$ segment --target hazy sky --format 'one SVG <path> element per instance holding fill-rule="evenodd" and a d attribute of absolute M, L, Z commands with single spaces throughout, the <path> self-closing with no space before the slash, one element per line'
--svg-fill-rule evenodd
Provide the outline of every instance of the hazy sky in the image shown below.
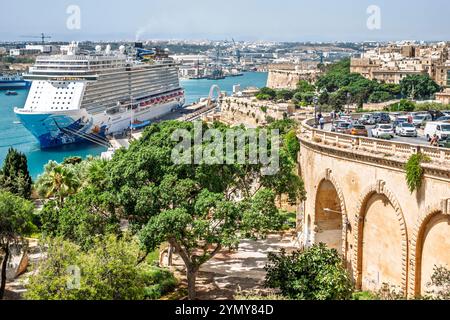
<path fill-rule="evenodd" d="M 25 40 L 24 35 L 37 35 L 42 32 L 52 35 L 54 40 L 74 40 L 153 39 L 183 39 L 229 39 L 233 37 L 238 40 L 313 41 L 409 40 L 450 40 L 450 1 L 446 0 L 224 0 L 220 1 L 206 0 L 22 0 L 2 0 L 0 15 L 0 40 Z M 369 15 L 366 11 L 370 5 L 378 5 L 381 10 L 381 30 L 369 30 L 367 26 Z M 66 23 L 69 16 L 66 12 L 69 5 L 79 5 L 81 15 L 80 29 L 69 30 Z"/>

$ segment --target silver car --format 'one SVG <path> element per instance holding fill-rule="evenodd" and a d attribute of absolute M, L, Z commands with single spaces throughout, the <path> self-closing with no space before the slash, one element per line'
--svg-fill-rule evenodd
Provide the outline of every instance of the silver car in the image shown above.
<path fill-rule="evenodd" d="M 390 124 L 377 124 L 372 130 L 372 136 L 376 138 L 379 138 L 383 136 L 390 136 L 392 139 L 394 136 L 395 135 L 393 126 Z"/>
<path fill-rule="evenodd" d="M 412 124 L 408 123 L 401 123 L 397 126 L 396 130 L 396 134 L 400 136 L 409 137 L 417 137 L 418 135 L 416 127 Z"/>

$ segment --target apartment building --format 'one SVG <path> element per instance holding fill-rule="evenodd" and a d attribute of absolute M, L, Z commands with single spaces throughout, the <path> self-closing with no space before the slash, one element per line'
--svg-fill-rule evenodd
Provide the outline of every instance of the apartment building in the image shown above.
<path fill-rule="evenodd" d="M 445 42 L 433 45 L 415 45 L 411 44 L 397 45 L 391 45 L 371 50 L 366 52 L 359 58 L 351 58 L 351 72 L 360 74 L 369 79 L 387 83 L 393 83 L 398 84 L 401 80 L 409 75 L 423 74 L 427 74 L 437 83 L 441 86 L 449 86 L 449 78 L 450 62 L 448 53 L 449 47 Z"/>

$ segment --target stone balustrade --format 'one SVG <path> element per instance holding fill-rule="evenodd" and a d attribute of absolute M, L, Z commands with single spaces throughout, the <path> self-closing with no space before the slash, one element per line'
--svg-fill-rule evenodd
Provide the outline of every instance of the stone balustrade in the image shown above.
<path fill-rule="evenodd" d="M 314 128 L 314 119 L 307 119 L 301 123 L 299 134 L 300 139 L 306 139 L 311 141 L 317 143 L 343 149 L 352 150 L 352 152 L 370 153 L 376 155 L 381 155 L 385 157 L 390 157 L 404 161 L 412 155 L 420 152 L 430 158 L 431 162 L 426 164 L 425 166 L 433 165 L 438 166 L 450 167 L 450 149 L 420 145 L 416 144 L 378 139 L 366 137 L 359 137 L 350 135 L 331 132 Z"/>

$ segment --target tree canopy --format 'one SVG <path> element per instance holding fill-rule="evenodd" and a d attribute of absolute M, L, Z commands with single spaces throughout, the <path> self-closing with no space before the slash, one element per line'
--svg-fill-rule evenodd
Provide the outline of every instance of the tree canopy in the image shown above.
<path fill-rule="evenodd" d="M 400 83 L 401 92 L 404 97 L 412 99 L 416 99 L 420 100 L 427 99 L 431 98 L 434 94 L 440 90 L 440 86 L 429 77 L 429 75 L 426 74 L 422 75 L 410 75 L 402 79 Z"/>
<path fill-rule="evenodd" d="M 25 155 L 12 148 L 10 148 L 4 161 L 2 169 L 0 171 L 0 189 L 5 190 L 20 196 L 27 199 L 31 197 L 32 184 L 32 180 L 28 170 L 27 159 Z"/>
<path fill-rule="evenodd" d="M 0 191 L 0 251 L 3 255 L 1 268 L 0 291 L 0 301 L 3 297 L 5 289 L 7 263 L 11 255 L 10 250 L 11 250 L 10 246 L 23 244 L 24 237 L 34 231 L 35 227 L 33 224 L 33 210 L 34 208 L 32 203 L 20 197 L 8 192 Z"/>
<path fill-rule="evenodd" d="M 195 297 L 195 279 L 200 266 L 226 247 L 235 248 L 243 237 L 261 238 L 268 232 L 282 226 L 282 216 L 275 205 L 275 194 L 289 191 L 292 201 L 297 201 L 304 197 L 303 183 L 294 173 L 295 163 L 283 147 L 280 151 L 280 170 L 273 176 L 263 176 L 261 172 L 262 164 L 241 163 L 211 164 L 201 163 L 175 164 L 171 159 L 171 154 L 178 142 L 171 139 L 173 131 L 184 128 L 193 138 L 194 134 L 194 124 L 171 121 L 155 124 L 146 129 L 142 138 L 132 143 L 129 149 L 118 151 L 108 165 L 110 185 L 126 215 L 139 232 L 141 241 L 148 253 L 165 241 L 170 243 L 178 252 L 186 264 L 190 298 Z M 214 123 L 213 127 L 224 133 L 235 130 L 236 137 L 245 133 L 244 128 L 232 128 Z M 204 141 L 200 148 L 201 153 L 211 147 L 211 141 Z M 237 160 L 237 149 L 232 157 Z M 248 141 L 244 149 L 250 148 Z M 196 150 L 191 148 L 192 156 Z M 209 128 L 203 123 L 204 130 Z"/>

